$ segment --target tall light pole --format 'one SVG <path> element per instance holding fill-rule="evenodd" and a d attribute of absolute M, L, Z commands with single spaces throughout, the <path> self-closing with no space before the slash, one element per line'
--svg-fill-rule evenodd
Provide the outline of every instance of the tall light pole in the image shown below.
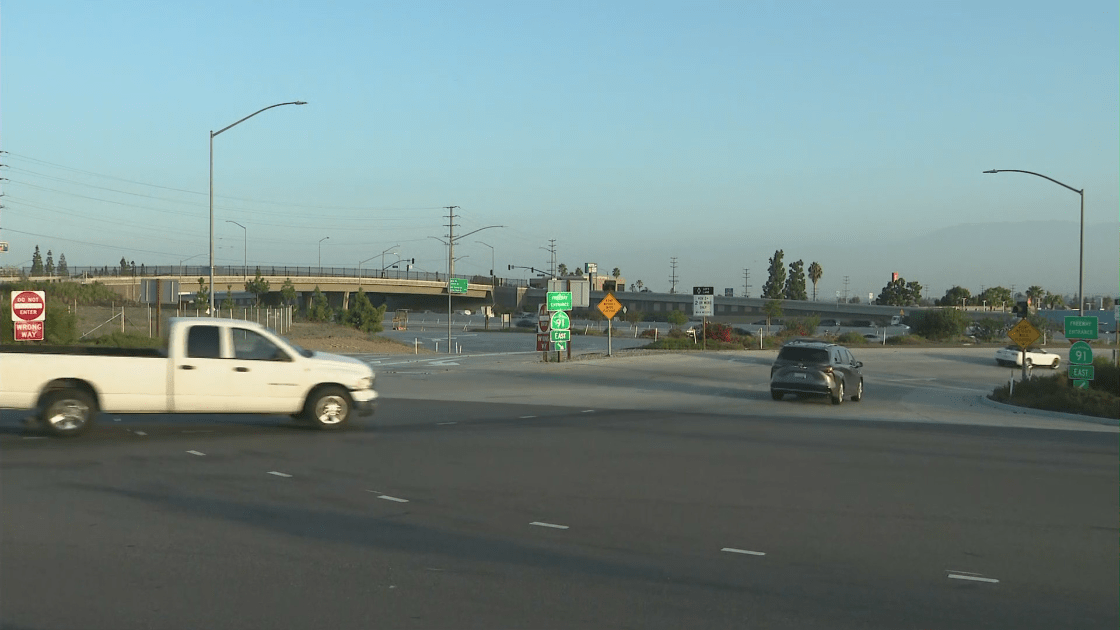
<path fill-rule="evenodd" d="M 209 204 L 210 226 L 210 240 L 209 263 L 210 268 L 209 281 L 209 312 L 211 317 L 215 316 L 214 301 L 214 232 L 215 228 L 214 213 L 213 167 L 214 161 L 213 141 L 216 136 L 266 110 L 287 105 L 306 105 L 304 101 L 295 101 L 272 105 L 261 109 L 215 132 L 210 130 L 209 139 L 210 158 L 209 179 Z"/>
<path fill-rule="evenodd" d="M 361 285 L 362 281 L 361 268 L 364 263 L 378 257 L 379 256 L 375 255 L 363 260 L 358 263 L 358 272 L 359 288 Z"/>
<path fill-rule="evenodd" d="M 320 276 L 322 275 L 321 256 L 321 244 L 324 240 L 328 240 L 330 236 L 321 238 L 318 243 L 318 268 Z"/>
<path fill-rule="evenodd" d="M 394 249 L 401 245 L 397 244 L 385 250 L 380 254 L 381 258 L 382 266 L 381 271 L 381 275 L 384 275 L 385 266 L 384 261 L 384 255 Z"/>
<path fill-rule="evenodd" d="M 492 285 L 492 301 L 491 310 L 496 304 L 496 298 L 495 294 L 496 288 L 495 261 L 495 250 L 493 246 L 481 241 L 476 241 L 476 243 L 484 245 L 492 250 L 492 263 L 491 267 Z M 487 329 L 488 329 L 489 316 L 486 317 Z"/>
<path fill-rule="evenodd" d="M 232 223 L 242 228 L 244 232 L 243 259 L 243 270 L 245 279 L 247 280 L 247 228 L 241 224 L 235 221 L 227 220 L 226 223 Z"/>
<path fill-rule="evenodd" d="M 188 261 L 192 260 L 194 258 L 205 255 L 206 254 L 197 254 L 190 257 L 183 259 L 181 259 L 179 267 L 180 267 L 180 271 L 179 275 L 180 277 L 180 281 L 182 280 L 183 272 L 183 264 Z"/>
<path fill-rule="evenodd" d="M 1084 298 L 1083 294 L 1084 278 L 1084 189 L 1079 190 L 1045 175 L 1029 171 L 1010 169 L 997 169 L 993 170 L 984 171 L 985 174 L 992 174 L 1004 172 L 1011 172 L 1028 174 L 1043 178 L 1079 194 L 1081 203 L 1080 208 L 1080 243 L 1079 266 L 1079 280 L 1078 307 L 1079 315 L 1084 316 Z"/>
<path fill-rule="evenodd" d="M 451 290 L 451 278 L 454 273 L 454 247 L 455 243 L 465 237 L 484 230 L 494 228 L 503 228 L 507 226 L 498 225 L 486 226 L 458 236 L 454 236 L 453 228 L 455 228 L 453 210 L 458 208 L 458 206 L 449 206 L 449 231 L 448 240 L 446 241 L 437 237 L 428 237 L 438 240 L 448 246 L 448 277 L 447 281 L 448 301 L 448 352 L 452 354 L 451 341 L 452 337 L 451 332 L 452 297 Z"/>

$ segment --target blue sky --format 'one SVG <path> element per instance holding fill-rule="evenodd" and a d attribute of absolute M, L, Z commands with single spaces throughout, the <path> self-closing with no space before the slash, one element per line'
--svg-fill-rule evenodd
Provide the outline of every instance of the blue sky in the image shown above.
<path fill-rule="evenodd" d="M 663 2 L 74 2 L 9 0 L 0 5 L 0 146 L 4 173 L 0 238 L 12 244 L 0 264 L 25 265 L 35 245 L 66 255 L 69 265 L 112 265 L 123 256 L 140 264 L 205 264 L 208 247 L 208 134 L 270 104 L 304 99 L 310 104 L 272 109 L 214 139 L 218 264 L 317 265 L 321 238 L 323 266 L 352 266 L 393 246 L 426 271 L 446 269 L 444 206 L 460 205 L 457 232 L 501 224 L 460 242 L 458 273 L 489 273 L 492 244 L 497 265 L 547 266 L 549 240 L 555 238 L 559 261 L 571 266 L 593 261 L 661 292 L 669 288 L 670 258 L 677 257 L 678 289 L 707 284 L 742 292 L 746 267 L 757 296 L 772 252 L 823 265 L 822 295 L 847 286 L 854 295 L 880 290 L 894 270 L 940 294 L 950 286 L 1039 285 L 1063 293 L 1076 292 L 1078 195 L 1030 175 L 981 175 L 992 168 L 1039 171 L 1086 192 L 1086 293 L 1118 293 L 1120 135 L 1118 9 L 1116 2 L 1077 2 L 1061 8 L 1037 2 Z M 983 242 L 1025 227 L 1032 253 L 1022 259 Z M 930 252 L 922 247 L 956 230 L 982 239 Z"/>

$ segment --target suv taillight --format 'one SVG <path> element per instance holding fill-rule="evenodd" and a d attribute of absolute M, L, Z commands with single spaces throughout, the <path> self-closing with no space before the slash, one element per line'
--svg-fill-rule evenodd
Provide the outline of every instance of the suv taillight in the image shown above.
<path fill-rule="evenodd" d="M 827 374 L 832 374 L 833 370 L 832 366 L 827 366 L 822 369 L 822 373 L 823 372 Z"/>

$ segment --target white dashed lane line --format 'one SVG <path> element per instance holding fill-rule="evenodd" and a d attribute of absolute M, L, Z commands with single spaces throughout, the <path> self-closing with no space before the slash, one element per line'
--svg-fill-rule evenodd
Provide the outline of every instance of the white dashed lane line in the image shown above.
<path fill-rule="evenodd" d="M 568 526 L 549 523 L 543 522 L 535 522 L 530 523 L 529 525 L 549 528 L 565 530 L 569 529 Z"/>
<path fill-rule="evenodd" d="M 436 423 L 437 426 L 454 425 L 458 423 L 454 421 L 449 421 L 451 422 L 440 422 Z"/>
<path fill-rule="evenodd" d="M 595 411 L 596 410 L 590 409 L 586 410 L 581 411 L 581 413 L 591 413 Z"/>
<path fill-rule="evenodd" d="M 759 556 L 764 556 L 767 554 L 764 552 L 754 551 L 735 548 L 726 547 L 721 549 L 722 552 L 750 555 Z"/>
<path fill-rule="evenodd" d="M 961 580 L 996 584 L 1000 581 L 997 579 L 982 577 L 981 574 L 968 572 L 947 570 L 947 578 Z"/>
<path fill-rule="evenodd" d="M 292 475 L 281 472 L 275 471 L 270 471 L 266 474 L 268 474 L 284 478 L 290 478 L 293 476 Z"/>
<path fill-rule="evenodd" d="M 205 456 L 205 453 L 200 452 L 195 450 L 188 450 L 187 453 L 197 456 Z"/>
<path fill-rule="evenodd" d="M 538 417 L 534 415 L 525 415 L 527 416 L 522 416 L 518 418 L 520 419 L 530 419 Z"/>
<path fill-rule="evenodd" d="M 403 503 L 408 503 L 410 500 L 390 496 L 386 495 L 380 495 L 376 498 L 380 499 L 394 502 Z"/>

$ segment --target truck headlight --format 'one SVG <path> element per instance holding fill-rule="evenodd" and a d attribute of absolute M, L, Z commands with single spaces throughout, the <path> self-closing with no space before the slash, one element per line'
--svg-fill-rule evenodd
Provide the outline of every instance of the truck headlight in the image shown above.
<path fill-rule="evenodd" d="M 374 384 L 375 377 L 373 376 L 362 377 L 358 382 L 358 386 L 357 389 L 362 390 L 368 389 L 372 389 Z"/>

